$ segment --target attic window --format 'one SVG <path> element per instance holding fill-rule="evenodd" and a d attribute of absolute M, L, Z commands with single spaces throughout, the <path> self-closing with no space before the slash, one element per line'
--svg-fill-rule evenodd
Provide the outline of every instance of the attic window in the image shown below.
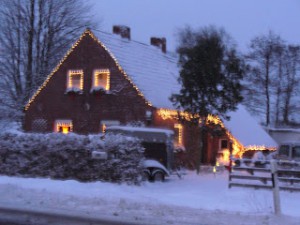
<path fill-rule="evenodd" d="M 67 87 L 68 91 L 82 91 L 83 89 L 83 70 L 70 70 L 68 71 L 67 82 Z"/>
<path fill-rule="evenodd" d="M 92 90 L 94 91 L 101 90 L 108 91 L 110 88 L 110 71 L 107 69 L 96 69 L 98 70 L 94 70 L 93 75 L 93 83 Z"/>
<path fill-rule="evenodd" d="M 73 131 L 73 125 L 71 120 L 56 120 L 55 123 L 54 131 L 57 132 L 66 134 Z"/>
<path fill-rule="evenodd" d="M 183 128 L 182 124 L 174 124 L 175 135 L 174 133 L 174 135 L 175 145 L 180 146 L 184 145 L 183 144 Z"/>

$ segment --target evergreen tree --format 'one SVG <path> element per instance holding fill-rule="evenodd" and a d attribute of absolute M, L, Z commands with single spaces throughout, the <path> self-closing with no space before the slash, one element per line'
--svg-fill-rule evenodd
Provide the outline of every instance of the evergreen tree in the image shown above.
<path fill-rule="evenodd" d="M 233 44 L 230 38 L 223 29 L 217 29 L 213 27 L 204 28 L 197 31 L 193 31 L 188 27 L 180 31 L 180 44 L 177 50 L 179 54 L 180 76 L 179 81 L 182 86 L 179 94 L 172 95 L 171 99 L 176 107 L 193 115 L 194 122 L 197 123 L 200 118 L 204 118 L 211 114 L 216 115 L 228 119 L 226 112 L 235 110 L 238 103 L 242 101 L 241 91 L 242 87 L 239 81 L 243 78 L 244 70 L 244 63 L 239 57 Z"/>
<path fill-rule="evenodd" d="M 179 32 L 179 46 L 177 50 L 179 54 L 180 76 L 179 81 L 182 86 L 179 94 L 173 94 L 171 100 L 178 110 L 187 112 L 193 116 L 189 122 L 190 125 L 198 127 L 199 121 L 203 121 L 201 124 L 201 139 L 199 149 L 195 151 L 200 155 L 195 155 L 198 173 L 199 171 L 201 162 L 205 156 L 203 149 L 205 134 L 207 132 L 212 133 L 219 133 L 220 127 L 216 128 L 217 124 L 209 124 L 209 126 L 205 123 L 207 116 L 210 114 L 216 115 L 222 118 L 229 119 L 226 112 L 236 110 L 237 104 L 242 101 L 241 91 L 242 87 L 239 81 L 243 78 L 244 70 L 244 64 L 237 54 L 235 47 L 227 33 L 222 29 L 217 29 L 214 27 L 208 27 L 195 31 L 187 27 Z"/>

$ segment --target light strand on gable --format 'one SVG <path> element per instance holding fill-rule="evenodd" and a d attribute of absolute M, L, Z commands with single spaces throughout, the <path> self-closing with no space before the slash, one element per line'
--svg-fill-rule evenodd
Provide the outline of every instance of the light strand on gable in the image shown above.
<path fill-rule="evenodd" d="M 122 68 L 118 62 L 116 58 L 105 45 L 101 43 L 95 35 L 88 29 L 87 29 L 73 45 L 68 51 L 59 63 L 50 74 L 49 74 L 44 82 L 38 89 L 26 105 L 24 109 L 25 109 L 26 112 L 33 101 L 34 101 L 37 96 L 41 91 L 47 84 L 56 71 L 57 72 L 68 56 L 72 53 L 79 43 L 87 33 L 89 35 L 106 50 L 113 59 L 115 63 L 119 70 L 129 82 L 135 89 L 137 91 L 138 95 L 142 97 L 148 106 L 152 106 L 152 104 L 145 97 L 142 93 L 133 82 Z"/>
<path fill-rule="evenodd" d="M 213 122 L 211 123 L 219 124 L 221 127 L 226 129 L 226 134 L 232 142 L 232 147 L 233 151 L 232 154 L 241 157 L 245 151 L 254 150 L 276 150 L 276 147 L 271 146 L 257 145 L 244 146 L 232 135 L 230 131 L 228 131 L 221 120 L 218 116 L 210 115 L 206 118 L 206 123 Z M 192 117 L 189 113 L 180 111 L 181 112 L 175 111 L 177 110 L 165 109 L 161 108 L 157 110 L 158 115 L 164 120 L 176 118 L 178 115 L 189 121 Z"/>
<path fill-rule="evenodd" d="M 71 53 L 72 53 L 79 43 L 87 33 L 87 31 L 85 31 L 80 37 L 72 46 L 67 52 L 64 56 L 60 61 L 58 64 L 47 77 L 45 81 L 43 83 L 38 89 L 28 102 L 25 107 L 25 111 L 27 111 L 31 104 L 35 99 L 41 91 L 47 84 L 51 78 L 59 69 L 64 62 Z"/>
<path fill-rule="evenodd" d="M 138 94 L 138 95 L 142 97 L 148 106 L 152 106 L 151 102 L 146 99 L 144 95 L 138 88 L 126 73 L 121 66 L 114 55 L 112 53 L 95 35 L 89 30 L 87 30 L 86 33 L 87 33 L 97 42 L 106 50 L 114 61 L 116 65 L 119 70 L 124 76 L 129 83 L 134 87 Z"/>

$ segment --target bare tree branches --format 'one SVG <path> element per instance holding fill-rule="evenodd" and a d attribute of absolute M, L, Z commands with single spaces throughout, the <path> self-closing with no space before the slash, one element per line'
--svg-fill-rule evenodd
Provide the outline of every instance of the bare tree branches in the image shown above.
<path fill-rule="evenodd" d="M 251 111 L 264 117 L 264 123 L 266 126 L 273 125 L 287 125 L 291 124 L 291 117 L 296 105 L 293 99 L 298 90 L 298 86 L 300 77 L 299 62 L 300 64 L 300 47 L 288 45 L 277 35 L 270 31 L 268 35 L 259 36 L 251 40 L 250 51 L 246 58 L 249 64 L 249 68 L 245 82 L 245 102 L 251 110 Z"/>
<path fill-rule="evenodd" d="M 81 0 L 2 0 L 0 3 L 0 27 L 1 31 L 0 36 L 0 77 L 1 75 L 0 84 L 2 88 L 0 96 L 0 100 L 7 105 L 16 110 L 21 110 L 25 103 L 33 93 L 42 83 L 47 75 L 55 66 L 71 45 L 80 35 L 86 27 L 97 27 L 91 21 L 88 6 Z"/>

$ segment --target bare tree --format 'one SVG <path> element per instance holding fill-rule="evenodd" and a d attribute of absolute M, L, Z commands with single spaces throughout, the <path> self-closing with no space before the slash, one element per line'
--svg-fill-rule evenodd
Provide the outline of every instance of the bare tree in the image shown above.
<path fill-rule="evenodd" d="M 2 0 L 0 3 L 0 51 L 0 74 L 1 78 L 0 85 L 0 100 L 2 104 L 16 112 L 20 112 L 26 102 L 33 93 L 41 84 L 45 78 L 55 66 L 59 60 L 76 40 L 86 27 L 97 27 L 91 21 L 92 16 L 89 13 L 89 8 L 83 0 Z"/>
<path fill-rule="evenodd" d="M 272 98 L 271 100 L 272 90 L 273 86 L 272 85 L 277 69 L 276 65 L 278 52 L 283 44 L 283 42 L 279 36 L 274 34 L 273 32 L 269 32 L 268 36 L 259 36 L 254 38 L 251 42 L 250 49 L 250 53 L 246 57 L 250 66 L 249 72 L 247 76 L 247 80 L 246 97 L 248 106 L 255 112 L 260 114 L 264 116 L 265 125 L 270 125 L 271 121 L 271 110 Z"/>
<path fill-rule="evenodd" d="M 282 44 L 275 47 L 275 65 L 274 65 L 276 68 L 274 74 L 275 76 L 272 83 L 274 88 L 275 100 L 274 106 L 275 114 L 275 125 L 278 125 L 280 122 L 280 118 L 282 110 L 282 92 L 284 88 L 283 86 L 284 80 L 284 67 L 286 56 L 286 50 L 285 46 Z"/>
<path fill-rule="evenodd" d="M 297 108 L 297 102 L 293 101 L 293 97 L 299 92 L 298 85 L 299 87 L 300 75 L 300 46 L 289 45 L 286 49 L 285 64 L 285 79 L 283 83 L 284 84 L 283 91 L 283 123 L 287 125 L 291 122 L 289 118 L 292 113 L 294 113 Z"/>
<path fill-rule="evenodd" d="M 289 45 L 277 35 L 269 31 L 269 34 L 264 36 L 258 36 L 251 41 L 250 52 L 246 57 L 249 64 L 249 69 L 245 81 L 245 92 L 244 92 L 246 104 L 251 111 L 264 117 L 264 124 L 267 126 L 271 125 L 275 126 L 286 125 L 290 125 L 291 122 L 290 117 L 296 112 L 297 106 L 295 97 L 298 90 L 300 75 L 300 46 L 293 45 Z"/>

